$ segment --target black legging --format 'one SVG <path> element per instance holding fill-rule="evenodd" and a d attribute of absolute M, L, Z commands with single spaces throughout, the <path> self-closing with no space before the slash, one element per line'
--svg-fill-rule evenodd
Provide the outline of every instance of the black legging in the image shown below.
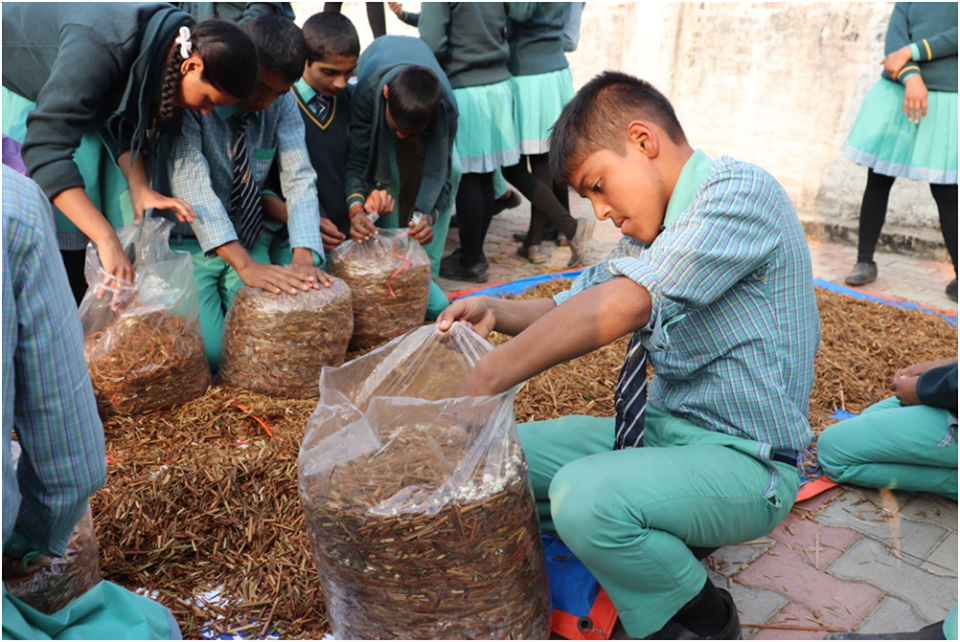
<path fill-rule="evenodd" d="M 385 14 L 382 2 L 366 2 L 366 7 L 368 22 L 375 39 L 386 34 Z M 325 2 L 323 11 L 341 13 L 342 2 Z"/>
<path fill-rule="evenodd" d="M 85 250 L 72 250 L 74 251 L 61 250 L 61 254 L 71 290 L 76 301 L 78 307 L 87 289 L 87 284 L 84 277 L 85 257 Z"/>
<path fill-rule="evenodd" d="M 479 263 L 483 254 L 483 245 L 493 215 L 495 196 L 493 184 L 493 172 L 488 173 L 467 173 L 462 175 L 456 198 L 456 206 L 459 229 L 461 257 L 460 262 L 462 267 L 471 268 Z"/>
<path fill-rule="evenodd" d="M 551 175 L 546 154 L 530 156 L 522 156 L 519 163 L 510 167 L 503 167 L 502 172 L 505 179 L 514 186 L 532 203 L 531 224 L 524 246 L 537 245 L 542 239 L 544 227 L 548 221 L 553 222 L 568 239 L 572 239 L 577 229 L 577 221 L 569 213 L 566 190 L 561 191 L 565 202 L 560 200 Z M 535 173 L 530 172 L 526 166 L 529 159 Z"/>
<path fill-rule="evenodd" d="M 889 196 L 895 177 L 878 174 L 870 168 L 861 206 L 859 229 L 858 250 L 858 262 L 872 262 L 881 231 L 886 218 Z M 931 184 L 930 189 L 937 206 L 943 236 L 955 270 L 957 270 L 958 217 L 958 185 Z"/>

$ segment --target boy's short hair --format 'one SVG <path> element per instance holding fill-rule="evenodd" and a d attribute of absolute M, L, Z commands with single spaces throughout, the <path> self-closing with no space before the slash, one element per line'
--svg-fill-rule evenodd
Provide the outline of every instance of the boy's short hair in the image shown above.
<path fill-rule="evenodd" d="M 301 77 L 306 59 L 306 47 L 302 31 L 288 18 L 278 15 L 264 15 L 251 20 L 245 28 L 256 46 L 260 66 L 292 83 Z"/>
<path fill-rule="evenodd" d="M 440 82 L 435 73 L 428 68 L 416 65 L 410 65 L 403 68 L 387 83 L 388 91 L 388 105 L 391 117 L 403 129 L 422 130 L 434 120 L 443 99 L 443 90 Z"/>
<path fill-rule="evenodd" d="M 324 11 L 313 15 L 304 22 L 302 30 L 306 45 L 306 59 L 307 63 L 319 62 L 335 56 L 352 57 L 358 57 L 360 52 L 360 41 L 354 25 L 346 16 L 338 12 Z"/>
<path fill-rule="evenodd" d="M 602 149 L 608 149 L 622 155 L 625 149 L 625 131 L 632 120 L 650 120 L 665 130 L 672 141 L 678 144 L 686 142 L 685 134 L 668 99 L 648 82 L 622 72 L 606 71 L 595 77 L 580 89 L 575 96 L 564 108 L 551 133 L 549 153 L 550 168 L 556 180 L 566 184 L 575 168 L 591 154 Z"/>

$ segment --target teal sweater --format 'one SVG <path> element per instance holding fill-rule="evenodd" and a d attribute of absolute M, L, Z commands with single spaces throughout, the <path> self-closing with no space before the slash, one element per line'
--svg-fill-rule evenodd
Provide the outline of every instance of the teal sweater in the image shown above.
<path fill-rule="evenodd" d="M 928 89 L 933 91 L 958 92 L 958 4 L 953 2 L 898 3 L 894 7 L 886 35 L 885 54 L 889 54 L 909 45 L 913 53 L 913 61 L 906 64 L 899 73 L 898 78 L 892 78 L 884 72 L 883 77 L 895 81 L 903 82 L 910 77 L 919 73 Z"/>
<path fill-rule="evenodd" d="M 534 12 L 537 3 L 513 3 L 485 2 L 463 3 L 429 2 L 423 3 L 418 25 L 421 38 L 430 47 L 448 78 L 452 88 L 459 88 L 492 84 L 509 79 L 511 75 L 506 63 L 509 56 L 509 49 L 504 35 L 508 16 L 518 22 L 526 22 Z"/>
<path fill-rule="evenodd" d="M 381 93 L 383 88 L 404 66 L 417 65 L 431 69 L 439 78 L 443 91 L 443 101 L 435 120 L 420 135 L 424 148 L 423 177 L 415 205 L 418 210 L 435 216 L 447 206 L 451 194 L 450 173 L 452 148 L 456 137 L 458 116 L 457 104 L 445 75 L 428 47 L 418 38 L 386 35 L 376 39 L 359 57 L 356 71 L 357 82 L 351 102 L 350 145 L 346 167 L 346 179 L 348 207 L 363 202 L 366 196 L 377 184 L 389 186 L 391 179 L 390 158 L 395 152 L 397 138 L 386 122 L 386 100 Z"/>
<path fill-rule="evenodd" d="M 552 72 L 567 68 L 568 63 L 564 53 L 564 37 L 567 20 L 570 10 L 570 2 L 537 2 L 532 16 L 525 22 L 510 20 L 508 26 L 508 40 L 510 51 L 508 66 L 514 76 L 534 75 Z"/>
<path fill-rule="evenodd" d="M 164 58 L 180 27 L 191 19 L 189 15 L 163 3 L 4 3 L 2 17 L 3 87 L 38 104 L 29 116 L 21 154 L 33 177 L 50 199 L 68 188 L 85 186 L 72 156 L 86 130 L 92 126 L 101 134 L 114 156 L 146 145 L 149 130 L 160 103 L 160 92 L 165 71 Z"/>

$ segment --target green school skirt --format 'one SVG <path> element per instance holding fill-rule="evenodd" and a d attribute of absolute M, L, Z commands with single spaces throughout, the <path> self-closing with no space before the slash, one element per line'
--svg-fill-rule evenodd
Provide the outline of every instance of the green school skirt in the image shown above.
<path fill-rule="evenodd" d="M 844 155 L 859 164 L 872 168 L 876 173 L 940 184 L 958 184 L 958 92 L 929 91 L 927 116 L 917 124 L 910 122 L 902 111 L 905 89 L 900 83 L 881 78 L 866 95 L 842 150 Z"/>
<path fill-rule="evenodd" d="M 520 152 L 524 155 L 537 155 L 549 152 L 549 139 L 553 126 L 559 117 L 564 107 L 574 96 L 572 76 L 569 67 L 552 72 L 512 77 L 518 105 L 518 124 L 520 139 Z"/>
<path fill-rule="evenodd" d="M 498 83 L 453 89 L 460 113 L 456 138 L 456 146 L 459 153 L 463 173 L 489 173 L 502 166 L 511 166 L 519 162 L 519 133 L 517 127 L 517 115 L 513 84 L 509 79 Z"/>
<path fill-rule="evenodd" d="M 85 131 L 78 148 L 74 151 L 73 158 L 83 178 L 85 191 L 93 203 L 115 229 L 134 222 L 133 208 L 126 179 L 99 135 L 92 126 Z M 36 103 L 4 87 L 2 91 L 2 132 L 23 143 L 26 132 L 27 114 L 36 107 Z M 61 250 L 85 250 L 88 239 L 58 208 L 54 207 L 58 241 Z"/>

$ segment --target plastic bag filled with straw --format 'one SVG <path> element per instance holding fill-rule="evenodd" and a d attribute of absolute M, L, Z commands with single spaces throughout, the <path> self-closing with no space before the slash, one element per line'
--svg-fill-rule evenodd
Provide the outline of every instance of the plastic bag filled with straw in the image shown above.
<path fill-rule="evenodd" d="M 73 530 L 63 556 L 48 558 L 48 563 L 40 567 L 28 576 L 12 577 L 6 563 L 3 568 L 3 580 L 7 591 L 35 609 L 49 615 L 57 612 L 98 584 L 101 580 L 98 545 L 89 504 L 84 514 Z M 20 451 L 19 444 L 12 442 L 11 453 L 14 467 L 18 462 Z"/>
<path fill-rule="evenodd" d="M 324 366 L 338 366 L 343 363 L 353 328 L 353 313 L 350 290 L 344 281 L 336 278 L 331 286 L 292 295 L 284 293 L 278 295 L 248 286 L 240 288 L 232 303 L 225 322 L 222 354 L 219 373 L 223 383 L 273 397 L 304 398 L 318 398 L 320 373 Z"/>
<path fill-rule="evenodd" d="M 211 381 L 199 324 L 199 306 L 193 276 L 192 258 L 188 253 L 172 251 L 167 240 L 173 223 L 157 218 L 149 218 L 140 227 L 128 226 L 118 230 L 121 243 L 133 261 L 137 282 L 116 284 L 106 278 L 95 247 L 91 244 L 87 248 L 85 274 L 89 286 L 79 310 L 84 332 L 85 354 L 101 415 L 140 414 L 191 401 L 202 396 Z"/>
<path fill-rule="evenodd" d="M 440 342 L 434 326 L 424 326 L 340 368 L 325 368 L 321 377 L 321 399 L 309 422 L 298 460 L 298 485 L 333 634 L 340 639 L 546 639 L 550 622 L 542 543 L 526 462 L 517 437 L 513 412 L 514 390 L 494 397 L 455 398 L 469 371 L 492 346 L 472 331 L 457 324 L 445 344 Z"/>
<path fill-rule="evenodd" d="M 329 253 L 329 272 L 345 281 L 351 289 L 354 313 L 354 330 L 349 350 L 367 350 L 381 345 L 424 323 L 430 286 L 431 270 L 429 258 L 421 246 L 404 229 L 385 229 L 363 243 L 348 240 Z"/>

